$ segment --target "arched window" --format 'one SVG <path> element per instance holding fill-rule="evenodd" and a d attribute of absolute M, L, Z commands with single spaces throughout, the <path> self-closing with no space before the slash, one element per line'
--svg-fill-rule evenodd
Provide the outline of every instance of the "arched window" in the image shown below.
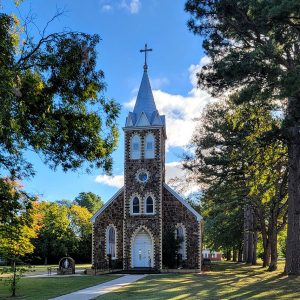
<path fill-rule="evenodd" d="M 145 158 L 150 159 L 155 157 L 155 139 L 153 135 L 154 134 L 147 134 L 145 138 Z"/>
<path fill-rule="evenodd" d="M 134 135 L 131 141 L 131 158 L 134 159 L 140 159 L 141 155 L 141 145 L 140 136 L 138 135 Z"/>
<path fill-rule="evenodd" d="M 154 212 L 154 202 L 151 196 L 148 196 L 146 200 L 146 208 L 145 210 L 147 214 L 153 214 Z"/>
<path fill-rule="evenodd" d="M 185 228 L 181 225 L 176 228 L 176 237 L 179 244 L 178 254 L 180 254 L 182 255 L 182 259 L 186 259 L 185 246 Z"/>
<path fill-rule="evenodd" d="M 106 246 L 107 254 L 112 256 L 110 257 L 112 258 L 116 258 L 116 231 L 114 227 L 113 226 L 109 226 L 107 230 L 106 239 Z"/>
<path fill-rule="evenodd" d="M 132 213 L 135 214 L 139 214 L 140 212 L 140 202 L 138 197 L 134 197 L 132 201 Z"/>

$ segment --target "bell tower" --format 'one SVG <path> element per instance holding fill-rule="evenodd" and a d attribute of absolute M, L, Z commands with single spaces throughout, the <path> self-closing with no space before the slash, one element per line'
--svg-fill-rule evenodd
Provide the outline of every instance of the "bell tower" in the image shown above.
<path fill-rule="evenodd" d="M 129 112 L 124 129 L 125 141 L 124 184 L 123 248 L 124 268 L 130 268 L 147 267 L 156 269 L 158 270 L 162 268 L 162 208 L 163 186 L 165 179 L 165 144 L 166 136 L 165 117 L 158 113 L 153 96 L 148 75 L 147 53 L 153 50 L 148 48 L 146 43 L 145 49 L 139 50 L 145 54 L 144 70 L 139 90 L 133 111 Z"/>

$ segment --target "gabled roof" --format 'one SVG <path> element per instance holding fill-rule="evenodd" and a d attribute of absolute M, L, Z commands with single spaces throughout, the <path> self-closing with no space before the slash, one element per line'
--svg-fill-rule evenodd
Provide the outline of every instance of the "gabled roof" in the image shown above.
<path fill-rule="evenodd" d="M 136 124 L 136 126 L 150 126 L 150 124 L 149 120 L 147 116 L 143 111 L 140 115 L 140 116 Z"/>
<path fill-rule="evenodd" d="M 201 215 L 193 208 L 192 208 L 190 204 L 185 201 L 181 196 L 165 183 L 163 185 L 176 199 L 180 202 L 190 211 L 194 214 L 197 220 L 197 221 L 201 221 L 203 219 Z"/>
<path fill-rule="evenodd" d="M 96 219 L 110 204 L 124 191 L 124 187 L 123 187 L 117 191 L 110 200 L 109 200 L 95 213 L 91 219 L 91 222 L 94 223 Z"/>

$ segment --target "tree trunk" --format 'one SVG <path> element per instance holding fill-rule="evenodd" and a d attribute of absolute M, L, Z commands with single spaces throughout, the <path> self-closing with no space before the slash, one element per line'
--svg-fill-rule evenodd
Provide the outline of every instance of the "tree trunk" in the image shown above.
<path fill-rule="evenodd" d="M 277 227 L 275 226 L 273 226 L 272 234 L 270 237 L 270 243 L 271 261 L 268 269 L 269 271 L 273 271 L 277 270 L 278 250 L 277 252 Z"/>
<path fill-rule="evenodd" d="M 265 237 L 263 234 L 263 250 L 264 248 L 263 255 L 263 267 L 268 267 L 270 263 L 270 244 L 268 239 L 266 235 Z"/>
<path fill-rule="evenodd" d="M 243 247 L 243 261 L 245 261 L 245 263 L 248 259 L 249 239 L 249 206 L 247 205 L 245 205 L 244 210 L 244 229 Z"/>
<path fill-rule="evenodd" d="M 241 246 L 238 251 L 238 262 L 242 262 L 243 260 L 243 250 Z"/>
<path fill-rule="evenodd" d="M 252 264 L 253 260 L 254 247 L 253 246 L 253 234 L 252 227 L 250 231 L 249 230 L 248 245 L 248 256 L 246 260 L 246 263 L 248 263 Z M 252 223 L 252 218 L 250 215 L 251 221 L 251 225 Z"/>
<path fill-rule="evenodd" d="M 47 265 L 48 263 L 48 258 L 46 256 L 44 260 L 44 265 Z"/>
<path fill-rule="evenodd" d="M 226 251 L 226 260 L 229 261 L 231 260 L 231 250 L 230 249 Z"/>
<path fill-rule="evenodd" d="M 288 110 L 287 121 L 290 125 L 288 135 L 289 133 L 288 150 L 288 169 L 289 173 L 288 178 L 288 230 L 287 239 L 286 262 L 286 273 L 289 275 L 300 275 L 300 187 L 300 136 L 299 132 L 300 118 L 299 114 L 300 104 L 300 95 L 288 98 Z"/>
<path fill-rule="evenodd" d="M 13 297 L 17 296 L 16 295 L 16 261 L 14 258 L 13 265 L 13 279 L 11 284 L 12 296 Z"/>
<path fill-rule="evenodd" d="M 258 240 L 257 236 L 257 232 L 256 230 L 253 234 L 253 252 L 252 261 L 252 265 L 256 265 L 257 263 L 257 240 Z"/>
<path fill-rule="evenodd" d="M 233 256 L 232 260 L 235 262 L 237 262 L 237 250 L 235 249 L 233 249 Z"/>
<path fill-rule="evenodd" d="M 263 267 L 268 267 L 270 262 L 270 248 L 269 241 L 266 228 L 265 222 L 263 219 L 261 222 L 261 232 L 262 236 L 263 252 Z"/>

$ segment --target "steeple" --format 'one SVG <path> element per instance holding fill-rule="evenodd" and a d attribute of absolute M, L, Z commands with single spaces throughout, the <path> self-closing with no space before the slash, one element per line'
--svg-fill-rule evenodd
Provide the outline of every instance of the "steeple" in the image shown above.
<path fill-rule="evenodd" d="M 126 127 L 147 126 L 156 125 L 165 126 L 165 120 L 164 116 L 160 116 L 157 110 L 152 91 L 148 75 L 147 54 L 148 51 L 152 51 L 152 49 L 147 48 L 147 44 L 145 44 L 145 49 L 140 50 L 140 52 L 144 52 L 145 54 L 144 70 L 142 79 L 136 101 L 133 112 L 130 112 L 126 120 Z"/>
<path fill-rule="evenodd" d="M 138 118 L 143 111 L 147 116 L 149 121 L 150 121 L 153 113 L 157 111 L 149 79 L 148 74 L 146 69 L 145 68 L 143 75 L 136 101 L 133 112 Z"/>

